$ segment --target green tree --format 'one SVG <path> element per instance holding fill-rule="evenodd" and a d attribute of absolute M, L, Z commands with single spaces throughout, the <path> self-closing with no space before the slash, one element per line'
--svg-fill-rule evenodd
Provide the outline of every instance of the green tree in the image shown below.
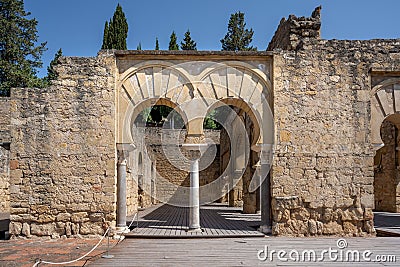
<path fill-rule="evenodd" d="M 136 50 L 142 50 L 141 43 L 140 41 L 139 43 Z"/>
<path fill-rule="evenodd" d="M 250 45 L 254 32 L 252 29 L 246 29 L 246 24 L 244 20 L 244 13 L 239 11 L 231 15 L 228 25 L 228 31 L 224 38 L 220 40 L 222 47 L 222 51 L 254 51 L 258 49 Z"/>
<path fill-rule="evenodd" d="M 58 74 L 55 70 L 54 68 L 58 63 L 59 58 L 62 56 L 62 49 L 60 48 L 57 52 L 47 68 L 47 76 L 44 78 L 45 82 L 50 83 L 50 81 L 55 80 L 58 78 Z"/>
<path fill-rule="evenodd" d="M 155 50 L 160 50 L 159 45 L 158 37 L 157 39 L 156 37 Z"/>
<path fill-rule="evenodd" d="M 196 43 L 194 40 L 192 40 L 189 29 L 188 29 L 185 35 L 183 42 L 181 42 L 181 49 L 184 50 L 197 50 Z"/>
<path fill-rule="evenodd" d="M 120 4 L 118 4 L 115 11 L 113 16 L 108 23 L 106 21 L 104 29 L 102 49 L 108 49 L 127 50 L 127 42 L 126 42 L 128 31 L 128 24 L 124 13 Z"/>
<path fill-rule="evenodd" d="M 24 4 L 22 0 L 1 0 L 0 3 L 0 95 L 7 96 L 10 92 L 10 88 L 15 87 L 43 87 L 42 80 L 36 77 L 37 69 L 42 66 L 41 58 L 42 54 L 46 49 L 46 42 L 39 45 L 34 45 L 38 42 L 37 24 L 37 20 L 33 18 L 29 20 L 30 13 L 24 10 Z"/>
<path fill-rule="evenodd" d="M 109 24 L 107 20 L 105 23 L 103 35 L 103 41 L 101 49 L 107 49 L 108 46 L 109 48 Z"/>
<path fill-rule="evenodd" d="M 177 38 L 175 32 L 173 31 L 170 37 L 169 48 L 169 50 L 179 50 L 179 47 L 177 43 Z"/>

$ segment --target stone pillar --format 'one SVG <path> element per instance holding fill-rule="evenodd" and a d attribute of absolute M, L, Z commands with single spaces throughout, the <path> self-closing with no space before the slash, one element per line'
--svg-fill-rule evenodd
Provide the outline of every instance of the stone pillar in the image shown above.
<path fill-rule="evenodd" d="M 127 163 L 127 159 L 129 155 L 129 152 L 133 151 L 135 148 L 133 144 L 117 144 L 117 154 L 118 158 L 117 165 L 117 229 L 122 230 L 120 231 L 125 231 L 127 226 L 126 223 L 127 210 L 126 195 L 126 187 L 127 187 L 126 183 L 127 169 L 126 167 Z"/>
<path fill-rule="evenodd" d="M 189 226 L 188 224 L 189 231 L 201 231 L 200 220 L 200 209 L 199 178 L 199 161 L 201 156 L 201 152 L 207 148 L 208 144 L 183 144 L 182 147 L 189 151 L 189 155 L 191 163 L 190 166 L 190 185 L 189 208 Z"/>
<path fill-rule="evenodd" d="M 271 201 L 270 178 L 270 170 L 272 162 L 273 149 L 271 148 L 274 146 L 267 144 L 262 144 L 260 154 L 260 174 L 262 182 L 260 187 L 261 201 L 261 225 L 259 230 L 264 233 L 268 234 L 272 232 L 271 207 Z"/>
<path fill-rule="evenodd" d="M 255 171 L 256 179 L 258 179 L 258 183 L 260 186 L 256 190 L 256 213 L 259 214 L 261 213 L 261 184 L 262 181 L 260 173 L 262 171 L 260 170 L 261 166 L 260 161 L 258 161 L 253 167 L 253 168 Z"/>
<path fill-rule="evenodd" d="M 190 174 L 190 195 L 189 202 L 190 200 L 189 207 L 190 205 L 189 224 L 189 230 L 199 230 L 200 228 L 200 206 L 199 201 L 200 203 L 199 196 L 199 160 L 198 158 L 196 159 L 192 159 L 191 161 Z"/>

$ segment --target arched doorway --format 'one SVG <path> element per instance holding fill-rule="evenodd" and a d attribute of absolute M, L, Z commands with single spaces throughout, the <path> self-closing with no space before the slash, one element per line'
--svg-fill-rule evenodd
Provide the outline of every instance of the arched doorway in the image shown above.
<path fill-rule="evenodd" d="M 182 146 L 188 151 L 191 157 L 182 157 L 181 164 L 190 163 L 190 191 L 181 186 L 175 191 L 189 197 L 189 203 L 199 202 L 208 203 L 216 200 L 214 192 L 221 194 L 224 184 L 211 182 L 202 186 L 200 192 L 206 192 L 205 197 L 201 198 L 199 192 L 191 194 L 193 189 L 200 186 L 192 184 L 192 179 L 198 183 L 198 161 L 207 146 L 203 124 L 209 110 L 215 109 L 222 105 L 233 106 L 236 110 L 236 115 L 243 116 L 240 120 L 245 122 L 244 130 L 245 134 L 241 135 L 234 129 L 236 136 L 234 145 L 230 146 L 234 156 L 234 171 L 248 172 L 248 176 L 254 176 L 254 170 L 252 166 L 256 165 L 260 157 L 260 176 L 267 180 L 271 161 L 274 139 L 272 109 L 272 90 L 267 66 L 262 64 L 252 65 L 237 61 L 211 62 L 198 61 L 180 62 L 175 65 L 165 62 L 146 61 L 126 70 L 121 76 L 119 87 L 119 113 L 118 127 L 120 131 L 118 138 L 121 142 L 135 142 L 134 137 L 131 133 L 132 120 L 144 109 L 154 105 L 167 103 L 181 114 L 185 124 L 186 132 Z M 269 181 L 262 183 L 265 187 L 262 195 L 265 207 L 262 213 L 267 231 L 271 231 L 270 200 L 270 186 Z M 248 179 L 246 186 L 247 192 L 255 199 L 255 191 L 260 185 L 260 179 Z M 246 127 L 248 127 L 252 137 L 243 137 L 247 134 Z M 241 147 L 253 152 L 240 153 Z M 255 154 L 251 163 L 242 163 L 251 159 L 251 153 Z"/>
<path fill-rule="evenodd" d="M 398 202 L 399 197 L 396 192 L 399 192 L 400 172 L 399 162 L 400 157 L 399 150 L 400 139 L 399 135 L 400 119 L 400 114 L 392 114 L 385 119 L 381 127 L 381 136 L 384 146 L 377 151 L 374 160 L 374 184 L 375 206 L 376 211 L 396 212 L 400 212 L 400 206 Z"/>
<path fill-rule="evenodd" d="M 400 140 L 399 136 L 400 122 L 400 79 L 387 79 L 382 82 L 373 88 L 371 95 L 372 96 L 371 105 L 371 116 L 372 144 L 376 151 L 374 159 L 374 199 L 376 211 L 395 212 L 400 212 L 400 169 L 399 164 L 400 160 Z"/>

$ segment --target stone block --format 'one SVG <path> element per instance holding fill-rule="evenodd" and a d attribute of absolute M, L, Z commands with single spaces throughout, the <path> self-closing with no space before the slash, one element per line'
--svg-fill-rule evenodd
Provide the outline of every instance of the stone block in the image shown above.
<path fill-rule="evenodd" d="M 289 209 L 289 210 L 294 209 L 301 207 L 301 201 L 299 197 L 297 196 L 289 196 L 287 197 L 276 197 L 272 199 L 272 209 L 278 210 L 282 210 Z"/>
<path fill-rule="evenodd" d="M 298 208 L 296 209 L 292 209 L 291 212 L 291 220 L 308 221 L 310 217 L 310 212 L 305 208 Z"/>
<path fill-rule="evenodd" d="M 52 234 L 56 233 L 56 230 L 55 223 L 44 224 L 40 224 L 32 223 L 31 226 L 31 233 L 32 235 L 41 236 L 52 236 Z"/>
<path fill-rule="evenodd" d="M 104 219 L 104 214 L 102 213 L 93 213 L 89 215 L 89 218 L 91 222 L 102 222 Z"/>
<path fill-rule="evenodd" d="M 22 224 L 21 222 L 17 222 L 11 221 L 9 227 L 9 231 L 10 235 L 20 236 L 19 235 L 21 234 L 22 228 Z"/>
<path fill-rule="evenodd" d="M 318 230 L 316 221 L 312 220 L 308 221 L 308 230 L 309 234 L 314 235 L 316 235 L 318 232 Z"/>
<path fill-rule="evenodd" d="M 75 223 L 79 223 L 88 221 L 89 220 L 88 213 L 86 212 L 80 212 L 76 213 L 73 213 L 71 216 L 71 222 Z"/>
<path fill-rule="evenodd" d="M 358 229 L 356 224 L 355 224 L 351 221 L 344 221 L 343 224 L 343 229 L 344 233 L 348 235 L 351 234 L 351 235 L 357 233 L 358 233 Z"/>
<path fill-rule="evenodd" d="M 104 234 L 104 230 L 102 224 L 103 223 L 99 223 L 87 222 L 86 223 L 82 223 L 80 229 L 80 234 L 85 235 L 100 235 Z"/>
<path fill-rule="evenodd" d="M 30 225 L 27 223 L 23 223 L 21 232 L 22 234 L 23 235 L 27 237 L 31 237 Z"/>
<path fill-rule="evenodd" d="M 57 215 L 56 219 L 57 221 L 66 222 L 70 221 L 71 217 L 71 214 L 67 213 L 61 213 Z"/>
<path fill-rule="evenodd" d="M 330 222 L 325 224 L 324 223 L 322 233 L 326 235 L 340 235 L 343 231 L 342 225 L 341 225 L 336 222 Z"/>

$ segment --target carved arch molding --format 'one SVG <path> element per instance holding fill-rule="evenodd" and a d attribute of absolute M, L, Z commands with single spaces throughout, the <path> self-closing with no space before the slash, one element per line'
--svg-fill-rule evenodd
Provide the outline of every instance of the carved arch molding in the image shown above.
<path fill-rule="evenodd" d="M 257 138 L 252 141 L 252 145 L 261 144 L 274 144 L 273 129 L 273 94 L 270 76 L 270 61 L 263 64 L 250 64 L 240 61 L 211 62 L 207 61 L 193 61 L 176 64 L 166 61 L 147 61 L 143 63 L 139 63 L 128 69 L 119 76 L 117 87 L 117 126 L 119 130 L 117 139 L 119 143 L 132 143 L 131 129 L 134 119 L 144 109 L 156 105 L 165 105 L 176 109 L 185 121 L 188 129 L 188 135 L 203 135 L 203 120 L 208 111 L 224 104 L 235 106 L 240 108 L 248 114 L 254 123 Z"/>

